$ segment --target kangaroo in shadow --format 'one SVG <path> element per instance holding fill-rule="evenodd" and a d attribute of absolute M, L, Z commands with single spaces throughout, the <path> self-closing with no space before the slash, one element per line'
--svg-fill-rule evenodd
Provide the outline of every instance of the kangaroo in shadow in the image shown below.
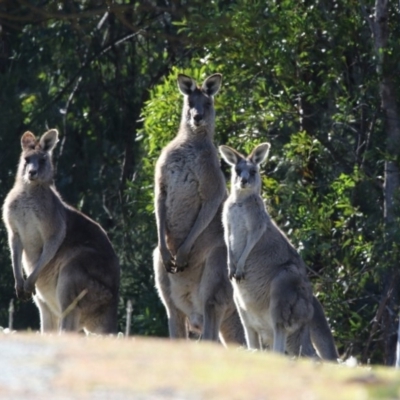
<path fill-rule="evenodd" d="M 187 338 L 189 328 L 200 333 L 203 340 L 221 341 L 225 343 L 233 342 L 241 344 L 245 343 L 243 328 L 233 300 L 233 293 L 227 272 L 227 252 L 223 236 L 222 217 L 222 205 L 227 196 L 224 177 L 220 167 L 217 150 L 213 143 L 215 114 L 213 97 L 219 90 L 223 76 L 219 74 L 210 75 L 199 87 L 191 77 L 182 74 L 178 75 L 178 87 L 184 98 L 181 122 L 177 136 L 162 150 L 155 169 L 155 210 L 158 234 L 158 245 L 154 252 L 154 265 L 156 286 L 168 316 L 170 338 Z"/>
<path fill-rule="evenodd" d="M 120 271 L 118 259 L 106 234 L 101 226 L 77 210 L 63 202 L 53 183 L 52 151 L 58 142 L 58 131 L 53 129 L 48 131 L 38 140 L 31 132 L 24 133 L 21 139 L 22 151 L 14 186 L 8 194 L 3 205 L 3 219 L 7 229 L 17 297 L 26 300 L 32 297 L 40 311 L 41 333 L 57 330 L 66 331 L 77 331 L 83 329 L 96 333 L 117 333 L 117 311 L 119 291 Z M 24 281 L 22 267 L 26 275 Z"/>
<path fill-rule="evenodd" d="M 283 353 L 287 351 L 292 356 L 304 355 L 314 357 L 316 353 L 310 338 L 310 332 L 321 358 L 335 360 L 339 357 L 320 302 L 313 296 L 311 286 L 306 273 L 306 267 L 300 256 L 284 234 L 277 226 L 268 214 L 261 196 L 261 181 L 259 166 L 266 158 L 270 147 L 269 143 L 262 143 L 255 148 L 247 158 L 228 146 L 219 146 L 220 154 L 232 168 L 231 193 L 224 205 L 223 220 L 225 239 L 228 249 L 228 265 L 229 277 L 232 281 L 235 302 L 245 329 L 246 339 L 249 348 L 258 348 L 267 346 L 277 352 Z"/>

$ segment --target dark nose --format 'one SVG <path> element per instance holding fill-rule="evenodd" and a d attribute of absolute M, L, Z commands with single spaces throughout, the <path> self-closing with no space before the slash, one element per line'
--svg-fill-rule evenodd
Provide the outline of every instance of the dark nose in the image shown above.
<path fill-rule="evenodd" d="M 29 173 L 29 177 L 35 177 L 37 175 L 37 171 L 35 170 L 30 170 Z"/>
<path fill-rule="evenodd" d="M 196 114 L 195 116 L 194 114 L 194 119 L 196 122 L 200 122 L 203 118 L 203 115 L 201 114 Z"/>
<path fill-rule="evenodd" d="M 246 184 L 248 181 L 248 179 L 244 177 L 241 178 L 241 183 L 244 184 Z"/>

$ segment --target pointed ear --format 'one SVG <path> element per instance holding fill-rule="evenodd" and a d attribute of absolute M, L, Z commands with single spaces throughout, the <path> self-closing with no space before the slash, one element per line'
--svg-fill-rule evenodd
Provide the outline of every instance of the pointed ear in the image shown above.
<path fill-rule="evenodd" d="M 190 95 L 196 88 L 196 83 L 194 79 L 188 76 L 183 74 L 179 74 L 177 79 L 178 85 L 178 87 L 180 91 L 183 95 Z"/>
<path fill-rule="evenodd" d="M 270 147 L 270 143 L 262 143 L 255 147 L 251 153 L 248 158 L 249 159 L 254 163 L 258 165 L 264 162 L 266 159 L 268 155 Z"/>
<path fill-rule="evenodd" d="M 58 131 L 55 129 L 51 129 L 42 135 L 39 142 L 42 149 L 43 150 L 47 152 L 51 152 L 54 148 L 56 145 L 58 141 Z"/>
<path fill-rule="evenodd" d="M 36 138 L 32 132 L 28 131 L 24 133 L 21 138 L 21 146 L 23 150 L 32 149 L 34 149 L 36 144 Z"/>
<path fill-rule="evenodd" d="M 201 90 L 205 93 L 210 96 L 213 96 L 218 93 L 219 90 L 221 86 L 222 80 L 222 75 L 218 73 L 212 75 L 205 79 L 201 87 Z"/>
<path fill-rule="evenodd" d="M 219 148 L 220 153 L 223 158 L 229 165 L 234 166 L 243 158 L 242 155 L 232 148 L 228 146 L 224 145 L 220 145 Z"/>

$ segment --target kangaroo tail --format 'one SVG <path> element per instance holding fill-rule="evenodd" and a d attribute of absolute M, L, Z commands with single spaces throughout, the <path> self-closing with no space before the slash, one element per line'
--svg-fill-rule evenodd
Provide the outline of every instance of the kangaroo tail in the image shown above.
<path fill-rule="evenodd" d="M 313 295 L 313 300 L 314 314 L 310 326 L 311 339 L 319 354 L 322 359 L 336 361 L 339 357 L 332 333 L 329 326 L 322 306 L 318 299 Z"/>

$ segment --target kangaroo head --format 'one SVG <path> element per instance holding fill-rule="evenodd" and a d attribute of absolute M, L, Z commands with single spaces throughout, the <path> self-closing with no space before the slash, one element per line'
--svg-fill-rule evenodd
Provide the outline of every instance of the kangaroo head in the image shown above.
<path fill-rule="evenodd" d="M 28 183 L 51 183 L 53 176 L 53 167 L 51 158 L 52 152 L 58 141 L 58 130 L 52 129 L 43 134 L 40 139 L 37 139 L 34 134 L 28 131 L 24 133 L 21 139 L 22 153 L 21 155 L 19 175 Z"/>
<path fill-rule="evenodd" d="M 191 77 L 181 74 L 178 75 L 178 87 L 184 98 L 184 102 L 182 120 L 190 126 L 194 132 L 200 128 L 209 128 L 213 129 L 215 116 L 213 96 L 219 91 L 222 80 L 222 75 L 217 73 L 205 79 L 201 86 L 197 86 L 196 81 Z"/>
<path fill-rule="evenodd" d="M 225 145 L 219 146 L 219 151 L 226 162 L 232 167 L 231 190 L 235 193 L 250 193 L 259 192 L 261 189 L 261 179 L 259 169 L 260 164 L 264 162 L 268 155 L 270 147 L 270 143 L 262 143 L 254 148 L 250 155 L 246 157 L 230 147 Z"/>

